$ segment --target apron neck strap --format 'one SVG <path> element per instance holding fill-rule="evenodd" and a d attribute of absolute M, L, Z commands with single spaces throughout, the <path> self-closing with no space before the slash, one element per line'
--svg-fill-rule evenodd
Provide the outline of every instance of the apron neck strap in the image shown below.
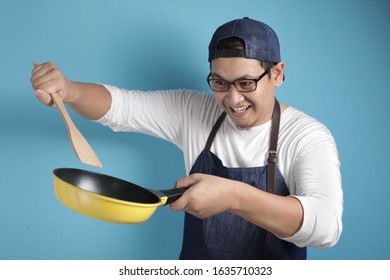
<path fill-rule="evenodd" d="M 280 105 L 277 99 L 275 97 L 275 101 L 272 118 L 270 138 L 270 142 L 268 156 L 267 161 L 268 165 L 267 172 L 267 188 L 269 193 L 274 193 L 276 181 L 275 179 L 276 177 L 277 150 L 277 145 L 279 132 L 280 120 L 280 113 L 281 115 Z"/>
<path fill-rule="evenodd" d="M 205 150 L 210 150 L 211 148 L 211 146 L 218 130 L 220 127 L 226 116 L 226 112 L 224 111 L 217 120 L 213 127 L 211 132 L 210 133 L 207 141 L 205 146 Z"/>

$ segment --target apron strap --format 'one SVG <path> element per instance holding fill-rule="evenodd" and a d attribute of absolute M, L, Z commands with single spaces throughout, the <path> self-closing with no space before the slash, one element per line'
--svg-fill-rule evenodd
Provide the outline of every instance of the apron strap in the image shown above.
<path fill-rule="evenodd" d="M 270 138 L 270 142 L 268 156 L 267 161 L 268 165 L 267 172 L 267 188 L 269 193 L 274 193 L 275 189 L 276 179 L 275 181 L 276 175 L 277 152 L 277 145 L 279 132 L 280 120 L 280 105 L 277 99 L 275 97 L 275 101 L 272 118 Z"/>
<path fill-rule="evenodd" d="M 206 150 L 210 150 L 212 144 L 217 132 L 226 116 L 226 112 L 224 111 L 217 120 L 213 127 L 211 132 L 210 133 L 207 141 L 205 147 Z"/>
<path fill-rule="evenodd" d="M 267 191 L 272 194 L 275 194 L 276 176 L 277 150 L 277 145 L 279 132 L 280 120 L 280 104 L 275 97 L 275 102 L 273 112 L 271 126 L 270 138 L 270 142 L 268 156 L 267 161 L 268 165 L 267 170 Z M 268 231 L 267 230 L 266 239 L 268 243 L 272 242 L 275 235 Z"/>

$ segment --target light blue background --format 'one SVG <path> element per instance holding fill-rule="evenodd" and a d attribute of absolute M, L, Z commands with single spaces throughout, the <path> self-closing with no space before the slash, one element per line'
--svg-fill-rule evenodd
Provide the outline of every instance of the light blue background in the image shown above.
<path fill-rule="evenodd" d="M 51 171 L 58 167 L 73 167 L 99 171 L 155 189 L 171 187 L 177 178 L 185 175 L 181 152 L 171 144 L 139 134 L 113 133 L 108 129 L 72 114 L 74 121 L 94 148 L 104 165 L 102 170 L 80 164 L 71 148 L 65 127 L 56 109 L 48 109 L 35 100 L 29 81 L 33 62 L 54 61 L 71 80 L 108 83 L 127 88 L 146 89 L 186 88 L 208 90 L 205 79 L 208 73 L 207 48 L 213 31 L 221 24 L 232 19 L 247 16 L 264 21 L 275 29 L 281 42 L 282 59 L 286 62 L 286 81 L 277 94 L 281 101 L 298 108 L 315 117 L 327 125 L 337 141 L 342 165 L 343 185 L 345 196 L 344 231 L 338 244 L 329 250 L 309 249 L 309 259 L 390 259 L 389 176 L 389 142 L 390 130 L 388 112 L 390 97 L 388 82 L 390 59 L 390 9 L 389 1 L 370 0 L 364 1 L 226 1 L 195 0 L 191 1 L 135 1 L 113 0 L 87 1 L 1 0 L 0 5 L 0 116 L 1 123 L 0 152 L 0 259 L 177 259 L 181 245 L 183 213 L 172 213 L 168 207 L 160 207 L 147 223 L 136 225 L 117 225 L 87 218 L 64 207 L 54 196 Z"/>

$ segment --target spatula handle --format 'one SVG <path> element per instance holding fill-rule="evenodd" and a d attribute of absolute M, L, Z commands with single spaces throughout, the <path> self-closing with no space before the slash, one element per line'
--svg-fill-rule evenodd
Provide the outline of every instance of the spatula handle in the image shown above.
<path fill-rule="evenodd" d="M 55 92 L 51 94 L 54 102 L 64 120 L 66 125 L 67 125 L 68 130 L 69 130 L 72 128 L 70 127 L 75 128 L 75 126 L 70 116 L 65 107 L 61 98 L 58 93 L 59 92 Z"/>

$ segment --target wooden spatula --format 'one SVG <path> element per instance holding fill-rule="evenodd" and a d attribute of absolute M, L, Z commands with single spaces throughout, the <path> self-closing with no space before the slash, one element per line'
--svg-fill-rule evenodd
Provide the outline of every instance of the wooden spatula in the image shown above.
<path fill-rule="evenodd" d="M 84 137 L 77 128 L 71 119 L 58 93 L 56 92 L 51 94 L 54 102 L 64 120 L 67 127 L 70 140 L 72 146 L 76 154 L 81 162 L 94 166 L 98 167 L 102 167 L 102 165 L 92 148 Z"/>

